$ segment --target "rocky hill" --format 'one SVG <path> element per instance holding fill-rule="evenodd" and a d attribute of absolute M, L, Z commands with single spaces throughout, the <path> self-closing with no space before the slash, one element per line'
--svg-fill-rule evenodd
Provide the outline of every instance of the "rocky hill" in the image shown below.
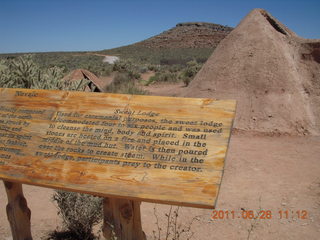
<path fill-rule="evenodd" d="M 223 39 L 234 29 L 230 27 L 212 23 L 200 22 L 188 22 L 186 23 L 178 23 L 175 27 L 168 30 L 160 34 L 140 42 L 134 44 L 138 46 L 143 46 L 149 48 L 215 48 L 219 43 Z"/>
<path fill-rule="evenodd" d="M 129 45 L 112 49 L 104 50 L 95 53 L 101 54 L 117 56 L 123 59 L 130 59 L 136 62 L 154 64 L 184 64 L 191 60 L 196 60 L 199 62 L 205 62 L 217 46 L 233 29 L 230 27 L 212 23 L 198 22 L 189 22 L 185 23 L 179 23 L 174 27 L 157 35 L 145 40 Z"/>

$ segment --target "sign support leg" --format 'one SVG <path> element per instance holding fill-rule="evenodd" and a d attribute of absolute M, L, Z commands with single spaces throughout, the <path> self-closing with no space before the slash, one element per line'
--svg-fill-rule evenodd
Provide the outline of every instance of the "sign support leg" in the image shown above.
<path fill-rule="evenodd" d="M 31 217 L 31 212 L 27 205 L 27 202 L 23 194 L 22 185 L 23 184 L 4 181 L 5 188 L 7 193 L 8 203 L 6 207 L 7 217 L 10 224 L 13 240 L 32 240 L 30 219 Z"/>
<path fill-rule="evenodd" d="M 103 204 L 104 218 L 103 231 L 103 235 L 107 240 L 111 239 L 114 234 L 118 239 L 123 240 L 145 240 L 146 238 L 145 234 L 142 229 L 141 220 L 140 206 L 141 202 L 124 199 L 110 198 L 104 198 Z"/>

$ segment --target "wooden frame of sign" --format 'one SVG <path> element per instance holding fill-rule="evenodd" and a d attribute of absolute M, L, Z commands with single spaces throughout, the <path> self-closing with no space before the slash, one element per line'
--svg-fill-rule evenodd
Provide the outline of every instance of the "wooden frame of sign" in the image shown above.
<path fill-rule="evenodd" d="M 117 94 L 17 89 L 0 89 L 0 179 L 4 180 L 8 198 L 7 213 L 14 239 L 31 239 L 30 226 L 30 212 L 22 192 L 22 183 L 91 194 L 104 197 L 104 236 L 108 239 L 113 229 L 119 239 L 144 239 L 144 234 L 141 227 L 140 202 L 145 201 L 203 208 L 214 208 L 223 172 L 226 153 L 235 112 L 235 100 L 217 100 L 202 98 L 184 98 L 145 96 Z"/>

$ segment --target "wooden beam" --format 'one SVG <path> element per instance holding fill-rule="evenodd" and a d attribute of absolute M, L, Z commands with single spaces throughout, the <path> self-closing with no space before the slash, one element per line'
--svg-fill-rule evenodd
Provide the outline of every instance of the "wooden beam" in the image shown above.
<path fill-rule="evenodd" d="M 108 240 L 114 239 L 114 237 L 120 240 L 145 240 L 146 238 L 145 234 L 142 229 L 140 207 L 141 202 L 124 199 L 110 198 L 104 198 L 103 207 L 104 213 L 103 236 Z"/>
<path fill-rule="evenodd" d="M 8 220 L 10 224 L 13 240 L 32 240 L 30 220 L 31 216 L 31 212 L 27 205 L 27 202 L 23 194 L 22 185 L 23 184 L 4 181 L 4 183 L 8 199 L 8 203 L 6 209 Z"/>

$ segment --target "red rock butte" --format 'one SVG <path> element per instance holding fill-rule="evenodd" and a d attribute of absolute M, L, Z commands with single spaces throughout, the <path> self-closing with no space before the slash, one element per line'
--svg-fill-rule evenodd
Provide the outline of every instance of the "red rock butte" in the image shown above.
<path fill-rule="evenodd" d="M 187 97 L 207 97 L 221 99 L 236 99 L 238 103 L 234 127 L 237 129 L 272 134 L 308 135 L 320 135 L 320 40 L 308 40 L 299 37 L 263 9 L 253 9 L 240 23 L 219 45 L 191 83 L 187 90 L 183 95 Z"/>

